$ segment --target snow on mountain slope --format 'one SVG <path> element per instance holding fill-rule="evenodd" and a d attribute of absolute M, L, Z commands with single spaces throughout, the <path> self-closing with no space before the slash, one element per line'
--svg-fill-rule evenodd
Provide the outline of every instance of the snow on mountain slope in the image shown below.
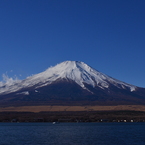
<path fill-rule="evenodd" d="M 118 88 L 123 89 L 127 88 L 126 87 L 130 89 L 130 91 L 135 91 L 137 87 L 123 82 L 112 78 L 98 71 L 97 71 L 86 64 L 82 62 L 74 61 L 66 61 L 49 68 L 47 70 L 43 72 L 32 76 L 20 81 L 16 81 L 12 83 L 4 83 L 6 84 L 1 83 L 0 86 L 0 94 L 6 94 L 17 91 L 24 88 L 28 88 L 34 86 L 36 87 L 36 89 L 46 85 L 50 84 L 55 81 L 59 79 L 66 79 L 75 81 L 75 82 L 83 88 L 86 89 L 84 84 L 87 84 L 92 86 L 93 87 L 97 86 L 103 89 L 108 88 L 109 88 L 110 84 L 117 87 Z"/>

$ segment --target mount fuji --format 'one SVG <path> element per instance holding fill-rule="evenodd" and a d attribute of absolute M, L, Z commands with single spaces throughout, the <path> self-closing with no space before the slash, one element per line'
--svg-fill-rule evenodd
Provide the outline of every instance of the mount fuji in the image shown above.
<path fill-rule="evenodd" d="M 141 88 L 118 80 L 108 76 L 94 69 L 83 62 L 75 61 L 66 61 L 49 68 L 47 70 L 41 73 L 28 77 L 24 80 L 19 80 L 11 81 L 4 83 L 0 82 L 0 105 L 14 105 L 12 106 L 19 105 L 60 105 L 109 105 L 132 104 L 145 104 L 145 88 Z"/>

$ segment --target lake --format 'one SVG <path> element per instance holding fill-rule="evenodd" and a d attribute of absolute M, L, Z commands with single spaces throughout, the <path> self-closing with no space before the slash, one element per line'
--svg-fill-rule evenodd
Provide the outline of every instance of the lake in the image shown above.
<path fill-rule="evenodd" d="M 145 123 L 61 123 L 57 124 L 47 123 L 0 123 L 0 145 L 145 145 Z"/>

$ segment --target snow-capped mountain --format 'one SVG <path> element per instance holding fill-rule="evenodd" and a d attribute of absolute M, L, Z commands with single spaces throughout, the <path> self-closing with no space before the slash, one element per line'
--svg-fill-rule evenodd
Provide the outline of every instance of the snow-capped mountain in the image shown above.
<path fill-rule="evenodd" d="M 93 87 L 97 86 L 103 89 L 105 88 L 109 88 L 110 83 L 118 88 L 123 88 L 121 89 L 128 88 L 131 90 L 129 91 L 135 91 L 136 87 L 137 86 L 130 85 L 128 84 L 112 78 L 98 71 L 97 71 L 86 64 L 82 62 L 74 61 L 65 61 L 53 67 L 48 68 L 47 70 L 43 72 L 32 76 L 27 78 L 26 80 L 20 81 L 16 81 L 12 83 L 7 83 L 2 86 L 1 85 L 0 91 L 1 95 L 3 93 L 5 94 L 17 91 L 23 88 L 35 86 L 36 84 L 36 89 L 40 87 L 45 86 L 59 79 L 67 79 L 71 80 L 75 82 L 83 88 L 86 89 L 85 84 L 91 85 Z"/>
<path fill-rule="evenodd" d="M 78 100 L 86 98 L 88 100 L 93 98 L 93 100 L 98 100 L 98 98 L 103 99 L 107 97 L 107 101 L 110 97 L 116 99 L 117 95 L 118 97 L 119 95 L 118 100 L 121 100 L 122 95 L 124 99 L 128 100 L 127 96 L 128 97 L 130 98 L 131 96 L 136 97 L 142 97 L 142 90 L 140 94 L 137 93 L 139 89 L 144 90 L 144 89 L 126 83 L 113 78 L 106 75 L 94 69 L 83 62 L 75 61 L 66 61 L 49 68 L 47 70 L 41 73 L 34 75 L 23 80 L 10 81 L 9 83 L 0 83 L 0 98 L 6 99 L 2 96 L 7 96 L 11 97 L 16 100 L 24 100 L 29 98 L 33 98 L 35 102 L 35 99 L 43 101 L 42 97 L 46 96 L 44 100 L 48 101 L 52 100 L 56 98 L 61 101 L 61 97 L 67 96 L 64 98 L 66 99 L 71 98 L 70 100 Z M 22 98 L 24 99 L 19 99 Z"/>

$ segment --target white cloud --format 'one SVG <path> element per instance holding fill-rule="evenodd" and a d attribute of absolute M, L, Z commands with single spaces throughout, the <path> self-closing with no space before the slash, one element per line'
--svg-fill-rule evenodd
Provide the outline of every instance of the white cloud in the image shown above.
<path fill-rule="evenodd" d="M 20 81 L 16 76 L 14 78 L 10 77 L 6 74 L 3 74 L 2 76 L 3 80 L 4 81 L 0 82 L 0 87 L 5 85 L 8 86 L 12 85 Z"/>

